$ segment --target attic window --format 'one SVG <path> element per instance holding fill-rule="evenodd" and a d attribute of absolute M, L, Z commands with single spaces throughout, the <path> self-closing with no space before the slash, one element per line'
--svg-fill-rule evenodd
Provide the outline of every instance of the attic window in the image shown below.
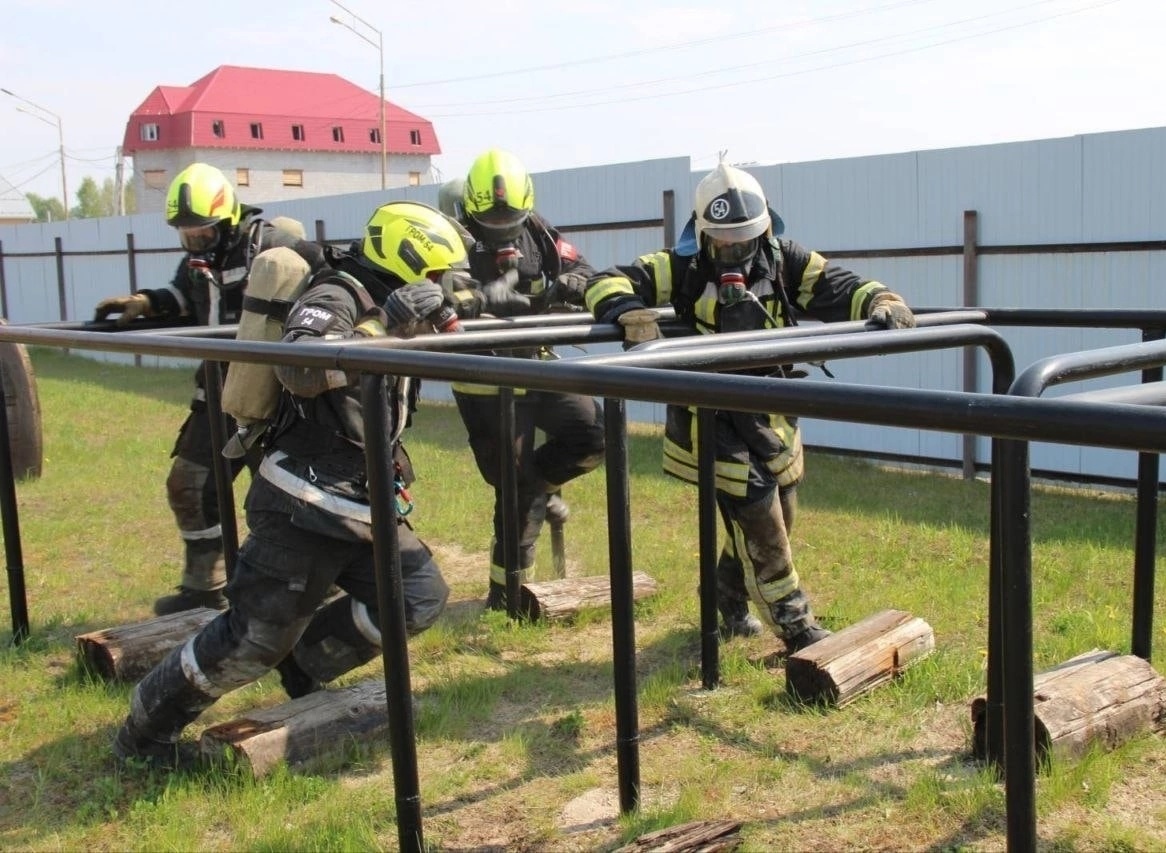
<path fill-rule="evenodd" d="M 140 137 L 142 141 L 158 141 L 159 137 L 159 128 L 157 124 L 153 123 L 143 123 L 140 127 Z"/>
<path fill-rule="evenodd" d="M 419 146 L 421 145 L 421 132 L 418 130 L 410 130 L 410 142 L 412 145 Z"/>
<path fill-rule="evenodd" d="M 221 120 L 216 120 L 212 122 L 212 133 L 217 138 L 225 138 L 225 123 Z"/>
<path fill-rule="evenodd" d="M 306 137 L 305 136 L 304 126 L 301 124 L 296 124 L 291 127 L 293 140 L 298 141 L 304 141 Z"/>
<path fill-rule="evenodd" d="M 377 128 L 372 128 L 369 132 L 369 138 L 370 142 L 374 143 L 379 144 L 381 140 L 380 130 Z"/>
<path fill-rule="evenodd" d="M 334 142 L 340 143 L 344 143 L 344 134 L 342 126 L 334 126 L 332 129 L 332 137 Z"/>
<path fill-rule="evenodd" d="M 263 139 L 263 133 L 262 124 L 258 122 L 254 122 L 250 124 L 251 139 Z"/>

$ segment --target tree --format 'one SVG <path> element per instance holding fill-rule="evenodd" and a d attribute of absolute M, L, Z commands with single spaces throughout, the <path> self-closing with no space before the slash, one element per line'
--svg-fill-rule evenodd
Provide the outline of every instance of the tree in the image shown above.
<path fill-rule="evenodd" d="M 116 212 L 115 188 L 113 179 L 107 177 L 99 188 L 93 177 L 85 176 L 76 194 L 78 205 L 70 210 L 70 215 L 76 218 L 92 218 L 113 216 Z M 128 190 L 125 199 L 127 213 L 133 212 L 135 206 L 132 190 Z"/>
<path fill-rule="evenodd" d="M 65 210 L 61 201 L 55 198 L 45 198 L 32 193 L 27 193 L 26 197 L 35 214 L 37 222 L 61 221 L 65 219 Z"/>

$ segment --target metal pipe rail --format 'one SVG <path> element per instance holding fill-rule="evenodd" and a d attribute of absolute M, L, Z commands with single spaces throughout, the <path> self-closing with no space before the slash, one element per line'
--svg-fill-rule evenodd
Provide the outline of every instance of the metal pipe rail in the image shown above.
<path fill-rule="evenodd" d="M 804 380 L 793 382 L 765 377 L 722 375 L 715 384 L 686 371 L 580 363 L 576 360 L 545 362 L 468 354 L 418 352 L 369 347 L 341 347 L 329 342 L 316 345 L 196 340 L 0 326 L 0 340 L 63 347 L 329 368 L 365 373 L 409 375 L 424 379 L 484 381 L 494 385 L 572 391 L 615 399 L 631 399 L 757 412 L 784 411 L 793 414 L 862 423 L 978 434 L 1008 439 L 1053 441 L 1069 444 L 1159 452 L 1166 450 L 1166 411 L 1137 405 L 909 389 Z M 1027 840 L 1023 832 L 1012 833 L 1013 822 L 1035 837 L 1035 809 L 1025 807 L 1017 811 L 1009 798 L 1010 843 Z M 1031 676 L 1026 691 L 1005 691 L 1006 704 L 1032 720 Z M 1031 636 L 1031 599 L 1026 613 L 1017 610 L 1018 625 L 1008 625 L 1009 635 Z M 1012 458 L 1004 458 L 999 473 L 1025 479 L 1028 469 Z M 1032 730 L 1008 726 L 1007 739 L 1031 742 Z M 1017 499 L 1003 503 L 1008 522 L 1016 522 Z M 1115 420 L 1123 423 L 1120 431 L 1111 429 Z M 1031 674 L 1031 643 L 1026 647 Z M 380 567 L 382 582 L 391 582 Z"/>

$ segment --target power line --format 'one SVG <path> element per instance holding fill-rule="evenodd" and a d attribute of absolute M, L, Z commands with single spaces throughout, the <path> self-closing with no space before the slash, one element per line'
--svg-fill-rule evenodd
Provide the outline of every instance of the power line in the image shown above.
<path fill-rule="evenodd" d="M 815 67 L 706 86 L 700 86 L 681 90 L 559 106 L 548 105 L 517 109 L 504 109 L 492 108 L 486 111 L 469 113 L 463 112 L 430 114 L 428 118 L 458 118 L 505 114 L 522 114 L 536 112 L 559 111 L 633 102 L 730 88 L 797 76 L 899 56 L 1021 28 L 1117 4 L 1123 0 L 1106 0 L 1096 4 L 1010 25 L 880 54 L 822 65 Z M 478 102 L 478 106 L 487 106 L 489 102 Z M 671 79 L 678 80 L 687 78 L 676 77 Z M 602 91 L 610 91 L 610 86 Z"/>
<path fill-rule="evenodd" d="M 486 79 L 607 62 L 649 54 L 693 47 L 754 36 L 776 31 L 782 31 L 865 15 L 902 7 L 937 2 L 937 0 L 902 0 L 891 4 L 778 24 L 773 26 L 685 42 L 675 43 L 661 46 L 537 66 L 529 66 L 510 70 L 435 80 L 398 84 L 392 87 L 396 90 Z"/>
<path fill-rule="evenodd" d="M 1056 0 L 1036 0 L 1026 5 L 1000 11 L 930 26 L 911 31 L 895 33 L 891 35 L 788 55 L 775 59 L 698 71 L 687 74 L 614 85 L 597 88 L 485 101 L 480 100 L 422 105 L 419 109 L 430 110 L 466 106 L 492 106 L 502 104 L 529 102 L 610 92 L 614 90 L 631 89 L 688 79 L 728 73 L 827 54 L 904 38 L 984 20 L 1060 1 Z"/>

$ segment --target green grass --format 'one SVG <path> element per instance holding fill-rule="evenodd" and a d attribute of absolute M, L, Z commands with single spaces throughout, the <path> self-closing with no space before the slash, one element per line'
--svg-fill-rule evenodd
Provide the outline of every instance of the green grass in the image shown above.
<path fill-rule="evenodd" d="M 799 706 L 786 695 L 779 641 L 770 636 L 722 645 L 720 689 L 701 690 L 695 490 L 661 475 L 659 431 L 638 426 L 629 440 L 635 567 L 657 579 L 660 591 L 636 605 L 642 807 L 638 812 L 570 834 L 559 815 L 574 799 L 600 788 L 614 796 L 617 784 L 610 620 L 602 609 L 563 625 L 515 625 L 501 614 L 483 613 L 492 497 L 473 465 L 456 412 L 448 405 L 424 404 L 406 441 L 418 472 L 414 526 L 435 551 L 454 593 L 439 624 L 410 643 L 426 843 L 435 850 L 609 850 L 643 833 L 695 819 L 738 818 L 746 850 L 862 849 L 995 850 L 1005 846 L 1004 792 L 994 773 L 970 760 L 970 701 L 985 691 L 988 484 L 811 454 L 793 540 L 799 572 L 823 621 L 835 630 L 888 607 L 912 612 L 935 629 L 937 651 L 898 680 L 840 710 Z M 192 369 L 135 369 L 34 349 L 45 426 L 44 476 L 17 486 L 32 637 L 13 648 L 9 622 L 0 627 L 0 850 L 386 850 L 398 846 L 388 737 L 347 744 L 323 761 L 254 780 L 235 767 L 172 775 L 120 769 L 109 754 L 110 739 L 127 711 L 130 685 L 105 683 L 80 668 L 73 653 L 77 634 L 149 617 L 152 600 L 178 582 L 182 554 L 164 490 L 170 450 L 190 397 Z M 1038 487 L 1033 497 L 1035 652 L 1038 671 L 1094 647 L 1128 653 L 1135 504 L 1129 495 Z M 1113 751 L 1055 763 L 1037 780 L 1041 847 L 1050 850 L 1152 850 L 1166 848 L 1166 740 L 1147 733 Z M 569 570 L 575 576 L 607 573 L 606 484 L 601 470 L 567 487 Z M 269 676 L 220 700 L 189 732 L 283 701 L 277 680 Z M 1166 661 L 1166 623 L 1160 579 L 1153 664 L 1161 672 Z M 341 678 L 339 686 L 380 676 L 376 662 Z M 538 571 L 550 567 L 546 541 L 540 543 Z M 246 475 L 236 485 L 240 507 Z"/>

